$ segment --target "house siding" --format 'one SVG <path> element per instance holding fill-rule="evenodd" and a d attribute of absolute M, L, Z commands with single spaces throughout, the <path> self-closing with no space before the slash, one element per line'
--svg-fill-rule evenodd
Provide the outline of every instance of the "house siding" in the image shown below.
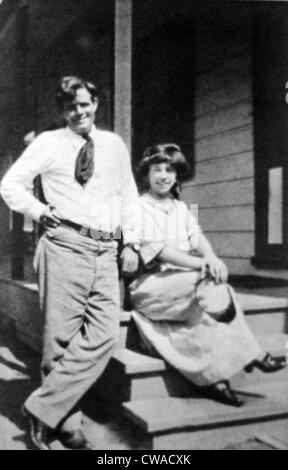
<path fill-rule="evenodd" d="M 182 194 L 186 203 L 199 203 L 199 222 L 219 256 L 223 258 L 233 274 L 248 274 L 254 272 L 249 259 L 255 254 L 254 159 L 253 130 L 252 75 L 252 50 L 250 40 L 249 15 L 244 22 L 242 16 L 241 23 L 247 26 L 238 29 L 236 34 L 231 34 L 231 29 L 222 28 L 210 35 L 202 22 L 197 33 L 196 65 L 195 74 L 195 102 L 194 123 L 186 123 L 188 134 L 189 124 L 194 131 L 195 178 L 184 184 Z M 244 10 L 241 15 L 246 15 Z"/>

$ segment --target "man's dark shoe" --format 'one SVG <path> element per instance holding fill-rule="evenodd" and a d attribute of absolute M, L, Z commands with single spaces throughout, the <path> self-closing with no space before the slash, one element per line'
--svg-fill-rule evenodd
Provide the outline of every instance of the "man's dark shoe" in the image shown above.
<path fill-rule="evenodd" d="M 23 415 L 29 419 L 30 429 L 30 438 L 34 445 L 40 450 L 51 450 L 50 444 L 51 442 L 51 429 L 43 423 L 37 418 L 33 415 L 24 407 L 22 409 Z"/>
<path fill-rule="evenodd" d="M 276 372 L 286 367 L 286 364 L 285 357 L 274 357 L 270 354 L 268 352 L 262 360 L 255 360 L 250 363 L 244 368 L 245 372 L 249 373 L 252 372 L 254 368 L 258 368 L 260 370 L 264 373 L 271 373 Z"/>
<path fill-rule="evenodd" d="M 91 443 L 86 438 L 81 430 L 77 430 L 75 431 L 71 431 L 69 432 L 65 431 L 60 433 L 58 437 L 60 441 L 66 448 L 74 450 L 93 450 Z"/>

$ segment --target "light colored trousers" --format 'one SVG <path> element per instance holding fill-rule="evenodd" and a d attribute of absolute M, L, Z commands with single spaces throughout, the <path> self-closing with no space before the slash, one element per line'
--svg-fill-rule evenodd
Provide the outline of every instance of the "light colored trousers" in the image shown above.
<path fill-rule="evenodd" d="M 103 372 L 114 351 L 118 341 L 119 333 L 120 300 L 117 262 L 117 245 L 115 241 L 104 241 L 89 239 L 63 227 L 58 227 L 45 233 L 40 240 L 35 255 L 34 266 L 38 275 L 40 304 L 44 317 L 44 333 L 42 367 L 42 385 L 29 396 L 24 405 L 33 415 L 52 428 L 56 428 L 58 424 L 68 416 L 85 393 Z"/>

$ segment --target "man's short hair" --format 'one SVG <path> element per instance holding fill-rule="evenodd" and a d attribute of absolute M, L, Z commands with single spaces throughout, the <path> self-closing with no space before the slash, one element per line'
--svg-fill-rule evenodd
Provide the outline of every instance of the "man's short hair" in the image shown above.
<path fill-rule="evenodd" d="M 96 86 L 92 83 L 75 76 L 64 76 L 59 82 L 56 91 L 56 103 L 59 111 L 62 112 L 66 103 L 74 100 L 78 89 L 85 88 L 90 94 L 93 102 L 97 97 L 97 90 Z"/>

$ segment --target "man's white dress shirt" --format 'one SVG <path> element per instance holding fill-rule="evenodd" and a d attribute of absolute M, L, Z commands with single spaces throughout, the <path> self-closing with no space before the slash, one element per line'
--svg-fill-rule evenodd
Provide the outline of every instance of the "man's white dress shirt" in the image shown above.
<path fill-rule="evenodd" d="M 46 206 L 31 193 L 34 177 L 41 175 L 43 189 L 47 202 L 56 208 L 61 218 L 99 230 L 113 231 L 120 225 L 122 229 L 125 243 L 138 242 L 138 196 L 136 186 L 131 169 L 129 154 L 126 147 L 120 137 L 111 132 L 99 130 L 93 126 L 90 136 L 95 144 L 95 162 L 94 173 L 85 186 L 81 186 L 75 179 L 75 163 L 80 148 L 86 143 L 85 139 L 68 128 L 45 132 L 39 135 L 23 153 L 6 174 L 1 183 L 1 194 L 11 209 L 31 216 L 34 220 L 38 221 Z"/>

